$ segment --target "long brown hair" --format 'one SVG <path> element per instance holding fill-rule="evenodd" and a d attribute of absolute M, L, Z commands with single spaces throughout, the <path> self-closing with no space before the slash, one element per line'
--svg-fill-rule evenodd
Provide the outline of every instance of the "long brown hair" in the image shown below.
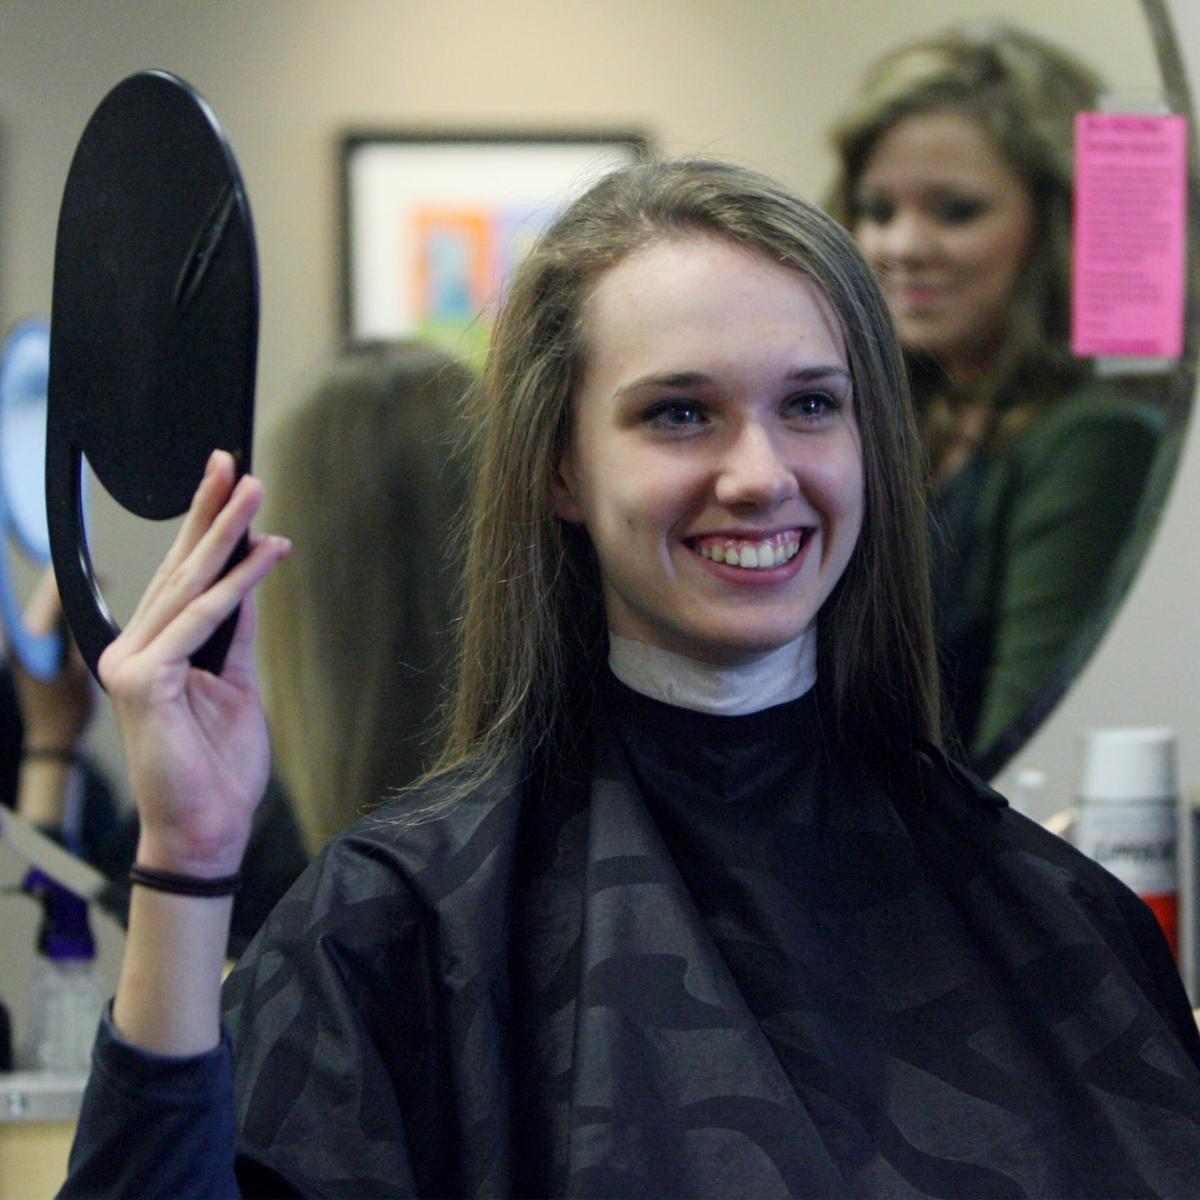
<path fill-rule="evenodd" d="M 272 441 L 268 526 L 291 536 L 296 550 L 263 587 L 260 652 L 276 762 L 310 847 L 315 850 L 350 821 L 417 777 L 435 753 L 439 710 L 446 700 L 453 669 L 452 636 L 459 580 L 451 549 L 452 529 L 467 492 L 461 461 L 452 451 L 456 406 L 474 379 L 463 366 L 438 349 L 411 343 L 362 346 L 342 352 L 309 396 L 283 419 Z"/>
<path fill-rule="evenodd" d="M 551 486 L 568 439 L 572 401 L 583 366 L 587 301 L 602 273 L 650 242 L 699 234 L 722 236 L 796 269 L 820 288 L 837 314 L 847 342 L 864 458 L 865 514 L 861 536 L 845 573 L 819 615 L 817 682 L 840 735 L 869 737 L 881 731 L 938 740 L 939 714 L 927 591 L 924 520 L 917 444 L 902 362 L 879 286 L 848 234 L 831 218 L 761 174 L 715 160 L 637 164 L 608 176 L 573 204 L 522 262 L 500 313 L 485 375 L 467 415 L 473 453 L 474 498 L 469 516 L 461 668 L 449 735 L 439 769 L 473 767 L 472 779 L 493 773 L 512 750 L 560 749 L 568 742 L 580 694 L 607 652 L 598 564 L 585 532 L 553 515 Z"/>

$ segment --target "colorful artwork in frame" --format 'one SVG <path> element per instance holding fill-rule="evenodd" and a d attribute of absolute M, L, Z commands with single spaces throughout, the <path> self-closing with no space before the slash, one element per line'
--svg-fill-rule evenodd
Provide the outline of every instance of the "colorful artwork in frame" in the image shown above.
<path fill-rule="evenodd" d="M 647 141 L 637 133 L 586 133 L 566 135 L 400 134 L 346 134 L 342 142 L 343 233 L 343 314 L 346 334 L 354 341 L 420 336 L 473 358 L 484 349 L 505 281 L 535 238 L 564 205 L 602 175 L 643 155 Z"/>

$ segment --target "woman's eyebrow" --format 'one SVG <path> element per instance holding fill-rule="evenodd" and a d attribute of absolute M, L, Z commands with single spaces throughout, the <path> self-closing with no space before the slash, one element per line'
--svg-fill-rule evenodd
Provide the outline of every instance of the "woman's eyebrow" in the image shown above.
<path fill-rule="evenodd" d="M 618 389 L 615 394 L 618 397 L 651 387 L 666 387 L 683 388 L 710 385 L 714 383 L 713 378 L 705 373 L 692 371 L 678 371 L 649 374 L 636 379 Z"/>
<path fill-rule="evenodd" d="M 805 383 L 833 380 L 841 380 L 849 382 L 851 377 L 848 368 L 838 364 L 830 364 L 797 369 L 786 374 L 785 378 L 790 381 Z"/>
<path fill-rule="evenodd" d="M 689 388 L 715 384 L 716 380 L 706 373 L 693 371 L 675 371 L 649 374 L 632 381 L 617 390 L 614 396 L 619 397 L 652 387 Z M 845 367 L 837 364 L 828 364 L 794 369 L 785 373 L 784 380 L 788 382 L 811 383 L 820 381 L 849 380 L 851 375 Z"/>

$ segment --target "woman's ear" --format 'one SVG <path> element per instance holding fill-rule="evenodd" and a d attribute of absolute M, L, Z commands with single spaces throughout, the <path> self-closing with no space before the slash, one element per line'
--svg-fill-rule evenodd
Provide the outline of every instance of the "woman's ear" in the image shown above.
<path fill-rule="evenodd" d="M 575 523 L 583 523 L 583 511 L 577 499 L 578 482 L 569 451 L 563 454 L 554 473 L 551 485 L 551 496 L 555 515 L 560 519 Z"/>

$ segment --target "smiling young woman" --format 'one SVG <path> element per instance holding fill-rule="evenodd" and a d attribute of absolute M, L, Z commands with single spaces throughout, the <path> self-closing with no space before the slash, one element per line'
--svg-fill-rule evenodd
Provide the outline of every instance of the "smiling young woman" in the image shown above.
<path fill-rule="evenodd" d="M 786 294 L 793 325 L 789 334 L 769 319 L 764 326 L 787 359 L 768 386 L 753 369 L 756 402 L 828 409 L 829 426 L 804 422 L 807 442 L 830 442 L 843 457 L 854 435 L 861 472 L 861 520 L 856 541 L 840 521 L 836 554 L 848 553 L 840 576 L 822 567 L 828 587 L 816 631 L 827 720 L 851 739 L 891 728 L 900 737 L 941 737 L 929 620 L 919 448 L 899 353 L 878 286 L 848 237 L 816 209 L 764 177 L 711 161 L 612 176 L 560 219 L 524 261 L 496 330 L 485 379 L 465 422 L 478 462 L 475 506 L 470 516 L 462 671 L 442 770 L 498 763 L 524 744 L 571 744 L 578 721 L 576 705 L 608 653 L 608 581 L 593 541 L 564 486 L 585 455 L 615 454 L 591 474 L 615 489 L 630 472 L 611 438 L 593 448 L 578 434 L 582 423 L 603 417 L 603 405 L 582 398 L 611 392 L 610 421 L 644 418 L 689 387 L 688 408 L 659 408 L 638 440 L 645 453 L 677 423 L 712 421 L 722 432 L 697 439 L 704 446 L 728 442 L 729 421 L 706 407 L 719 399 L 736 416 L 735 396 L 720 394 L 714 375 L 732 369 L 670 313 L 685 301 L 712 336 L 735 313 L 717 294 L 720 284 Z M 651 316 L 630 283 L 648 282 L 646 255 L 689 270 L 688 288 L 659 279 L 655 315 L 694 359 L 664 359 L 647 345 L 646 367 L 603 384 L 598 371 L 622 372 L 618 355 L 601 342 L 597 320 L 625 317 L 629 333 Z M 750 322 L 735 322 L 741 372 L 760 344 Z M 754 455 L 762 433 L 760 413 L 733 451 Z M 724 513 L 717 533 L 765 522 Z M 696 458 L 688 437 L 665 458 Z M 738 657 L 737 633 L 726 652 L 710 647 L 708 657 Z M 819 378 L 781 378 L 816 366 Z M 663 372 L 619 397 L 617 390 Z M 823 556 L 806 554 L 811 573 Z M 513 529 L 529 529 L 531 537 L 515 540 Z M 809 502 L 792 500 L 793 514 Z"/>
<path fill-rule="evenodd" d="M 476 449 L 460 677 L 444 756 L 428 779 L 333 840 L 279 907 L 224 988 L 222 1027 L 215 989 L 226 901 L 138 888 L 118 998 L 102 1028 L 65 1195 L 709 1196 L 713 1197 L 1189 1195 L 1200 1172 L 1200 1041 L 1166 946 L 1148 909 L 1100 868 L 1020 815 L 939 751 L 915 432 L 886 305 L 847 233 L 768 178 L 716 162 L 633 166 L 595 185 L 548 232 L 517 273 L 467 425 Z M 259 501 L 255 481 L 232 486 L 231 462 L 217 457 L 169 563 L 102 666 L 122 720 L 152 868 L 202 879 L 231 872 L 267 753 L 251 664 L 249 606 L 220 680 L 186 667 L 186 656 L 287 549 L 267 538 L 224 580 L 213 579 Z"/>

